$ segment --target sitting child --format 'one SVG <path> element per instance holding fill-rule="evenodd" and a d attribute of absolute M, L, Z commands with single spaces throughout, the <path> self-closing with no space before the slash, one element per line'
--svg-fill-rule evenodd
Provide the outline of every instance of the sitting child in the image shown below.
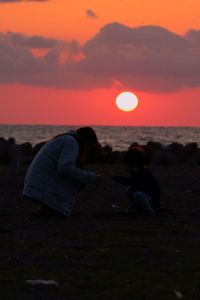
<path fill-rule="evenodd" d="M 144 165 L 144 155 L 141 149 L 134 148 L 126 152 L 124 158 L 124 162 L 130 174 L 130 177 L 116 176 L 114 178 L 115 182 L 124 185 L 131 187 L 128 190 L 127 194 L 131 204 L 128 210 L 129 213 L 134 214 L 136 211 L 146 216 L 154 216 L 158 210 L 160 206 L 160 197 L 161 189 L 157 181 L 150 171 Z"/>

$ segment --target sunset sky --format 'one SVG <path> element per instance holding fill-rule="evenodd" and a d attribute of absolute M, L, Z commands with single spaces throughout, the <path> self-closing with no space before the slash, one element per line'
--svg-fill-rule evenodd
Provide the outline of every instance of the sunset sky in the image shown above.
<path fill-rule="evenodd" d="M 71 1 L 63 0 L 0 0 L 0 124 L 51 124 L 84 125 L 194 126 L 200 126 L 200 0 L 75 0 Z M 124 91 L 130 91 L 136 94 L 139 100 L 139 104 L 135 110 L 128 112 L 120 111 L 115 104 L 115 100 L 118 94 Z"/>

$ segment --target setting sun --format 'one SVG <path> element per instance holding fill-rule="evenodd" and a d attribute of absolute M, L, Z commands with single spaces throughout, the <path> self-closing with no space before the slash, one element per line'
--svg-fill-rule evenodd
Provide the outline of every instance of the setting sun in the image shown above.
<path fill-rule="evenodd" d="M 138 103 L 138 99 L 136 95 L 130 92 L 123 92 L 119 94 L 116 99 L 116 106 L 121 110 L 125 112 L 128 112 L 133 110 L 137 107 Z"/>

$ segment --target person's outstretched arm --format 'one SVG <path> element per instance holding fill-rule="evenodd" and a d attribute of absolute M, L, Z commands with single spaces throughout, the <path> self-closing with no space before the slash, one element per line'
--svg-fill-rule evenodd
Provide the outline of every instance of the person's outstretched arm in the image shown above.
<path fill-rule="evenodd" d="M 114 176 L 114 181 L 119 184 L 127 186 L 132 186 L 133 184 L 133 182 L 131 178 L 130 177 L 120 176 Z"/>

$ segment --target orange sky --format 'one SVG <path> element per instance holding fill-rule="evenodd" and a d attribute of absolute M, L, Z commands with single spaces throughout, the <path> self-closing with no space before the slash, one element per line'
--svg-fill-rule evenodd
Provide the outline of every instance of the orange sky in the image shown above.
<path fill-rule="evenodd" d="M 142 0 L 138 1 L 128 0 L 83 0 L 75 0 L 67 4 L 67 0 L 27 1 L 18 1 L 0 0 L 0 54 L 1 58 L 0 83 L 0 123 L 66 124 L 117 125 L 186 126 L 200 126 L 200 119 L 198 115 L 200 95 L 200 86 L 198 70 L 198 65 L 200 61 L 200 0 L 194 0 L 156 0 Z M 139 99 L 139 106 L 132 112 L 126 113 L 118 110 L 115 105 L 115 98 L 119 92 L 125 90 L 130 90 L 136 93 Z M 32 55 L 33 51 L 41 53 L 49 53 L 42 61 Z M 185 34 L 192 29 L 196 30 L 190 35 Z M 67 58 L 64 65 L 61 57 Z M 41 38 L 36 40 L 35 36 Z"/>
<path fill-rule="evenodd" d="M 6 31 L 23 32 L 31 35 L 36 34 L 65 39 L 76 39 L 84 41 L 93 35 L 105 24 L 116 21 L 133 27 L 143 25 L 159 25 L 178 33 L 185 33 L 188 29 L 195 28 L 199 29 L 200 19 L 200 1 L 198 0 L 167 0 L 142 0 L 138 1 L 128 0 L 98 0 L 94 1 L 88 0 L 74 0 L 69 2 L 65 0 L 50 0 L 45 2 L 33 2 L 23 1 L 19 3 L 1 3 L 0 15 L 1 25 L 1 30 Z M 97 17 L 95 21 L 87 18 L 86 13 L 86 9 L 91 9 L 96 13 Z"/>

